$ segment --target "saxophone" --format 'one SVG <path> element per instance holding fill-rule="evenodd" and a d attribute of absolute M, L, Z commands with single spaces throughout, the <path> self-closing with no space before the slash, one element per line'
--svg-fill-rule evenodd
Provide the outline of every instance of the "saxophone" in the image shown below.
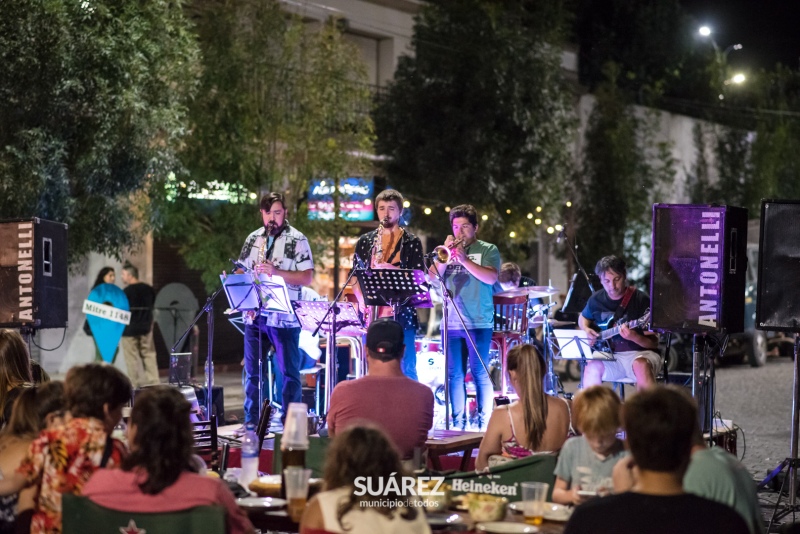
<path fill-rule="evenodd" d="M 370 266 L 374 268 L 375 262 L 380 263 L 383 259 L 382 238 L 384 231 L 384 225 L 388 222 L 389 218 L 387 217 L 379 221 L 379 225 L 377 229 L 371 252 Z M 379 306 L 369 306 L 368 312 L 366 315 L 366 325 L 367 329 L 371 323 L 382 316 L 386 316 L 386 309 L 392 310 L 391 308 Z"/>

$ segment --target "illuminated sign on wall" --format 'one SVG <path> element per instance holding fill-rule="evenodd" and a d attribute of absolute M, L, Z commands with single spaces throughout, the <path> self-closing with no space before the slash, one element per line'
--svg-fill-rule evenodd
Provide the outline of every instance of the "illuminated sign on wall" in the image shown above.
<path fill-rule="evenodd" d="M 373 206 L 372 202 L 374 187 L 374 178 L 349 177 L 341 180 L 338 189 L 340 196 L 340 218 L 349 221 L 373 221 Z M 312 180 L 308 198 L 309 220 L 334 220 L 334 202 L 333 197 L 334 185 L 332 180 Z"/>

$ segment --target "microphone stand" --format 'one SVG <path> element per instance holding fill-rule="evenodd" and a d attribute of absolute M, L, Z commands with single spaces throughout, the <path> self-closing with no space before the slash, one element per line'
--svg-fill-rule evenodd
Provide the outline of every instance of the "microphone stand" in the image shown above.
<path fill-rule="evenodd" d="M 213 408 L 212 395 L 214 380 L 214 371 L 212 354 L 213 348 L 214 326 L 214 318 L 213 303 L 215 299 L 224 289 L 224 285 L 220 285 L 211 296 L 209 296 L 205 304 L 195 317 L 191 323 L 171 349 L 173 354 L 182 343 L 184 339 L 199 320 L 203 313 L 207 314 L 208 343 L 207 354 L 207 360 L 205 368 L 206 380 L 206 402 L 207 416 L 210 422 Z"/>
<path fill-rule="evenodd" d="M 586 280 L 589 287 L 593 294 L 596 290 L 592 284 L 589 277 L 579 261 L 577 254 L 574 249 L 577 245 L 574 246 L 570 243 L 569 238 L 566 234 L 566 232 L 562 230 L 564 239 L 565 239 L 567 247 L 572 254 L 578 269 L 578 270 L 583 276 Z"/>
<path fill-rule="evenodd" d="M 442 322 L 445 326 L 441 329 L 442 347 L 445 357 L 445 372 L 446 374 L 444 382 L 445 404 L 445 429 L 450 430 L 450 401 L 449 378 L 449 366 L 450 360 L 449 349 L 448 322 L 447 324 L 449 314 L 447 304 L 449 302 L 456 314 L 470 344 L 487 374 L 492 385 L 492 392 L 496 385 L 486 364 L 481 357 L 476 345 L 469 332 L 463 317 L 453 301 L 452 294 L 445 284 L 443 276 L 439 271 L 434 258 L 435 252 L 424 256 L 424 259 L 432 261 L 431 265 L 426 267 L 427 270 L 435 273 L 440 285 L 441 291 L 443 298 L 443 305 L 442 309 L 443 313 Z M 477 381 L 476 383 L 476 395 L 477 393 Z"/>

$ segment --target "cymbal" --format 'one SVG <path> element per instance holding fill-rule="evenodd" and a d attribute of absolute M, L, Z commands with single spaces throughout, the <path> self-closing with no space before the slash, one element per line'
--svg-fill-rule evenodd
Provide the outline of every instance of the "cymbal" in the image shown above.
<path fill-rule="evenodd" d="M 532 298 L 545 297 L 557 294 L 559 289 L 549 286 L 523 286 L 497 293 L 496 296 L 509 297 L 524 296 L 528 296 Z"/>
<path fill-rule="evenodd" d="M 548 319 L 548 326 L 557 328 L 561 327 L 575 325 L 575 322 L 567 321 L 561 321 L 553 319 Z M 543 321 L 541 317 L 533 317 L 529 322 L 529 328 L 539 327 L 543 325 Z"/>

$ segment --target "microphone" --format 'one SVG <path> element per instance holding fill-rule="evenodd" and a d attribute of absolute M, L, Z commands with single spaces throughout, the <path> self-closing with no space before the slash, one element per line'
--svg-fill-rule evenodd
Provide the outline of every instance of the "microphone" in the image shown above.
<path fill-rule="evenodd" d="M 244 271 L 247 271 L 247 268 L 239 261 L 232 258 L 229 258 L 229 260 L 235 267 Z"/>
<path fill-rule="evenodd" d="M 540 313 L 549 309 L 555 306 L 556 304 L 555 302 L 551 302 L 553 303 L 545 304 L 535 305 L 531 307 L 531 310 L 536 313 Z"/>

